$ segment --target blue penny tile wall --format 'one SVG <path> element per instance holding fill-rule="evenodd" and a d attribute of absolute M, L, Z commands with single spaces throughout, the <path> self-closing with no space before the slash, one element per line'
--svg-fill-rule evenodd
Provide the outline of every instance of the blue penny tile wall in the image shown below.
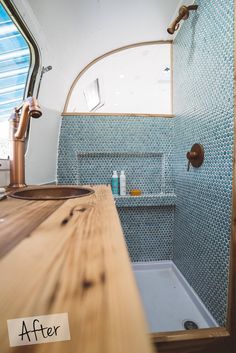
<path fill-rule="evenodd" d="M 163 153 L 83 153 L 78 153 L 78 184 L 110 184 L 112 172 L 111 171 L 116 170 L 120 171 L 125 169 L 127 194 L 132 189 L 139 188 L 143 194 L 158 194 L 165 191 L 165 180 L 162 171 L 163 157 Z"/>
<path fill-rule="evenodd" d="M 173 119 L 123 116 L 66 116 L 62 120 L 59 143 L 57 174 L 58 183 L 68 184 L 87 183 L 106 183 L 110 182 L 113 170 L 124 170 L 128 172 L 127 179 L 128 187 L 131 188 L 136 185 L 140 186 L 145 193 L 159 193 L 164 181 L 164 188 L 163 192 L 169 193 L 173 192 L 172 154 L 173 130 L 174 124 Z"/>
<path fill-rule="evenodd" d="M 173 195 L 173 173 L 172 169 L 173 139 L 173 130 L 174 124 L 173 119 L 168 119 L 152 117 L 110 116 L 67 116 L 62 119 L 58 157 L 58 182 L 65 184 L 102 184 L 110 183 L 113 170 L 125 170 L 127 179 L 127 192 L 132 188 L 140 188 L 143 192 L 143 196 L 137 199 L 123 198 L 116 200 L 129 251 L 132 261 L 147 261 L 168 260 L 172 256 L 173 222 L 174 206 L 165 206 L 165 204 L 174 204 Z M 130 205 L 136 207 L 122 207 L 123 203 Z M 172 196 L 162 197 L 161 192 Z M 164 207 L 155 207 L 157 203 Z"/>
<path fill-rule="evenodd" d="M 143 206 L 147 207 L 154 206 L 174 206 L 176 201 L 176 195 L 172 193 L 173 194 L 149 194 L 138 196 L 133 197 L 131 196 L 115 196 L 115 201 L 116 207 L 120 208 L 123 207 L 138 207 Z"/>
<path fill-rule="evenodd" d="M 165 206 L 163 207 L 126 207 L 118 208 L 118 211 L 129 252 L 130 258 L 133 262 L 157 261 L 160 260 L 168 260 L 172 259 L 173 247 L 173 234 L 174 210 L 173 206 Z"/>
<path fill-rule="evenodd" d="M 188 20 L 184 22 L 174 41 L 174 107 L 175 119 L 168 119 L 122 116 L 67 116 L 62 119 L 58 157 L 58 182 L 71 184 L 84 183 L 108 183 L 113 170 L 124 169 L 127 173 L 128 189 L 138 185 L 145 193 L 144 199 L 117 199 L 117 205 L 131 260 L 135 262 L 165 260 L 172 259 L 202 300 L 221 327 L 226 323 L 231 222 L 233 131 L 234 106 L 233 102 L 234 42 L 234 0 L 198 0 L 199 9 L 195 12 L 191 12 Z M 186 154 L 194 143 L 201 143 L 205 150 L 205 159 L 203 165 L 198 169 L 191 167 L 188 173 Z M 161 191 L 172 196 L 164 200 L 158 198 Z M 173 190 L 177 196 L 173 203 Z"/>
<path fill-rule="evenodd" d="M 231 225 L 232 172 L 234 104 L 233 99 L 233 70 L 234 62 L 233 58 L 234 42 L 234 0 L 200 0 L 195 3 L 199 5 L 197 12 L 192 12 L 189 19 L 185 21 L 174 41 L 174 111 L 176 115 L 174 145 L 175 155 L 174 161 L 176 202 L 174 232 L 173 257 L 175 263 L 220 325 L 225 325 L 226 319 Z M 198 169 L 191 167 L 187 173 L 187 164 L 186 153 L 194 143 L 201 143 L 205 150 L 205 159 L 203 165 Z"/>

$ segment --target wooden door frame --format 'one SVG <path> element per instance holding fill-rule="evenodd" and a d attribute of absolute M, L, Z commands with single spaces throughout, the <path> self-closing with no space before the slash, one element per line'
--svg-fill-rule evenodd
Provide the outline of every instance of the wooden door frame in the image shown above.
<path fill-rule="evenodd" d="M 228 304 L 228 314 L 227 323 L 225 328 L 222 327 L 205 329 L 200 329 L 192 331 L 184 331 L 160 333 L 155 333 L 151 334 L 151 338 L 158 350 L 158 353 L 188 353 L 192 352 L 207 353 L 236 353 L 236 0 L 234 2 L 234 68 L 234 139 L 233 162 L 233 186 L 232 196 L 233 200 L 232 205 L 232 219 L 231 242 L 230 267 L 229 285 Z"/>

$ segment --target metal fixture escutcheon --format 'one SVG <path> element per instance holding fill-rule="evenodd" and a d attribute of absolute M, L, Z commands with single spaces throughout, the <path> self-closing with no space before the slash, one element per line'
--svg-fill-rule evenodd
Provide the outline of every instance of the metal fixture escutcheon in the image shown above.
<path fill-rule="evenodd" d="M 186 156 L 188 160 L 188 166 L 187 171 L 189 171 L 190 165 L 190 163 L 193 167 L 198 168 L 201 166 L 204 160 L 204 147 L 200 144 L 197 143 L 192 146 L 191 151 L 188 151 L 186 155 Z"/>

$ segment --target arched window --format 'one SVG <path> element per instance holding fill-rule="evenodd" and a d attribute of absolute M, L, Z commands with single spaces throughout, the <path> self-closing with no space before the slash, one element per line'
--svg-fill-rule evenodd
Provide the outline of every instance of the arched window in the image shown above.
<path fill-rule="evenodd" d="M 0 5 L 0 158 L 7 158 L 9 153 L 8 136 L 8 120 L 14 108 L 20 105 L 24 98 L 32 94 L 39 63 L 39 53 L 36 45 L 10 1 L 3 1 Z"/>
<path fill-rule="evenodd" d="M 119 114 L 124 115 L 129 114 L 142 115 L 146 114 L 151 115 L 172 116 L 172 64 L 171 59 L 172 41 L 153 41 L 149 42 L 137 43 L 118 48 L 102 55 L 91 62 L 80 72 L 74 81 L 68 94 L 64 110 L 63 115 L 80 114 Z"/>

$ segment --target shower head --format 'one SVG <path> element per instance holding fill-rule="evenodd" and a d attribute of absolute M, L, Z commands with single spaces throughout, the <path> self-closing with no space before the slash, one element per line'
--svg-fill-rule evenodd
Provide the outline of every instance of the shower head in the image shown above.
<path fill-rule="evenodd" d="M 177 18 L 173 21 L 167 29 L 167 32 L 172 35 L 173 35 L 176 30 L 178 30 L 179 26 L 179 22 L 183 19 L 184 20 L 188 19 L 189 15 L 189 11 L 192 10 L 197 10 L 198 6 L 199 5 L 192 5 L 188 6 L 182 5 L 179 10 L 179 14 Z"/>
<path fill-rule="evenodd" d="M 50 65 L 46 67 L 43 66 L 41 72 L 38 86 L 36 96 L 37 99 L 38 97 L 40 88 L 43 75 L 47 72 L 51 70 L 52 70 L 52 66 Z"/>

